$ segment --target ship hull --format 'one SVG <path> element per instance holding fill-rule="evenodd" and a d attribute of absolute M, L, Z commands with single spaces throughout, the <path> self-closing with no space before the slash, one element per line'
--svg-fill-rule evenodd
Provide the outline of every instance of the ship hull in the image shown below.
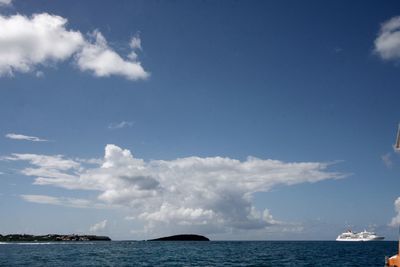
<path fill-rule="evenodd" d="M 376 241 L 380 241 L 384 239 L 384 237 L 377 237 L 373 238 L 361 239 L 356 238 L 346 239 L 337 238 L 336 241 L 347 242 L 361 242 Z"/>

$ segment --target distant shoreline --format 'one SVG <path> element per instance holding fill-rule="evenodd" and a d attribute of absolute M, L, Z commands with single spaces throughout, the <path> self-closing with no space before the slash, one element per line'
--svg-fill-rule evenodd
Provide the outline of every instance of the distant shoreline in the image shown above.
<path fill-rule="evenodd" d="M 9 234 L 7 235 L 0 235 L 0 242 L 58 242 L 63 241 L 61 242 L 80 241 L 112 241 L 108 236 L 86 235 L 79 235 L 73 234 L 67 235 L 53 234 L 41 235 L 19 234 Z"/>

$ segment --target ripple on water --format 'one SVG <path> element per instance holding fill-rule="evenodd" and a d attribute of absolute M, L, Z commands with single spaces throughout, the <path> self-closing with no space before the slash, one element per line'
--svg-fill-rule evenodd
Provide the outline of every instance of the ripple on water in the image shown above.
<path fill-rule="evenodd" d="M 0 256 L 0 266 L 84 266 L 216 266 L 383 266 L 384 255 L 392 255 L 396 253 L 397 242 L 371 242 L 357 243 L 329 242 L 285 242 L 281 241 L 269 242 L 258 241 L 236 242 L 215 241 L 211 242 L 139 242 L 114 241 L 106 242 L 38 243 L 1 243 Z"/>

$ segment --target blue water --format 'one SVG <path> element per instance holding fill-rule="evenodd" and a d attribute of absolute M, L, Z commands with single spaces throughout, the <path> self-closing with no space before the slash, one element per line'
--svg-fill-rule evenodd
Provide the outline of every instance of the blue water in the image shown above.
<path fill-rule="evenodd" d="M 350 242 L 308 241 L 237 241 L 233 242 L 223 241 L 199 242 L 145 242 L 114 241 L 110 242 L 77 243 L 9 244 L 0 244 L 0 266 L 364 266 L 384 266 L 384 255 L 392 255 L 397 253 L 397 242 L 366 242 L 354 243 Z"/>

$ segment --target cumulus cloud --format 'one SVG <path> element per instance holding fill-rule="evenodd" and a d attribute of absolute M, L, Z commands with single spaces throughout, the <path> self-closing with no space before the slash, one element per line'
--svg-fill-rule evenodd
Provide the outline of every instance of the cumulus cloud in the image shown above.
<path fill-rule="evenodd" d="M 390 226 L 396 227 L 400 225 L 400 197 L 399 197 L 395 200 L 394 205 L 395 209 L 396 213 L 397 213 L 395 217 L 391 219 Z"/>
<path fill-rule="evenodd" d="M 67 20 L 62 17 L 43 13 L 34 15 L 30 18 L 22 15 L 15 15 L 8 17 L 4 16 L 0 16 L 0 74 L 7 74 L 12 75 L 14 71 L 25 72 L 32 71 L 37 64 L 45 64 L 64 60 L 68 58 L 79 49 L 84 43 L 84 39 L 81 33 L 77 31 L 68 30 L 65 28 Z"/>
<path fill-rule="evenodd" d="M 62 17 L 45 13 L 35 14 L 31 17 L 21 15 L 5 16 L 0 15 L 0 75 L 12 75 L 16 72 L 33 72 L 38 65 L 45 65 L 52 64 L 69 59 L 74 55 L 75 62 L 80 70 L 87 71 L 91 71 L 95 76 L 104 77 L 112 75 L 119 75 L 132 80 L 142 79 L 147 78 L 149 74 L 145 71 L 137 59 L 137 55 L 133 58 L 130 56 L 134 51 L 124 59 L 108 46 L 107 42 L 103 35 L 97 30 L 87 38 L 79 31 L 67 29 L 67 19 Z M 93 42 L 89 41 L 94 38 Z"/>
<path fill-rule="evenodd" d="M 37 142 L 44 142 L 48 141 L 48 140 L 33 136 L 23 135 L 21 134 L 9 133 L 4 136 L 7 138 L 17 140 L 23 140 Z"/>
<path fill-rule="evenodd" d="M 279 224 L 267 210 L 257 210 L 252 203 L 252 195 L 257 192 L 266 192 L 278 185 L 292 185 L 302 183 L 312 183 L 324 180 L 341 178 L 344 174 L 328 171 L 329 163 L 311 162 L 286 162 L 275 160 L 250 157 L 243 161 L 224 157 L 189 157 L 166 161 L 162 160 L 153 160 L 147 161 L 134 157 L 130 151 L 110 144 L 105 147 L 105 153 L 103 161 L 95 166 L 85 166 L 80 162 L 65 158 L 59 155 L 52 156 L 25 154 L 13 154 L 6 159 L 28 161 L 31 166 L 22 170 L 23 174 L 36 177 L 34 184 L 55 186 L 70 189 L 93 190 L 98 192 L 97 198 L 98 202 L 106 205 L 117 205 L 128 208 L 129 212 L 128 219 L 143 221 L 149 230 L 159 225 L 189 229 L 195 227 L 208 231 L 220 232 L 229 229 L 262 229 L 270 225 Z"/>
<path fill-rule="evenodd" d="M 93 72 L 95 76 L 102 77 L 107 77 L 111 75 L 119 75 L 131 80 L 146 79 L 149 75 L 143 68 L 140 62 L 136 61 L 136 53 L 132 52 L 131 53 L 128 59 L 123 59 L 114 51 L 110 49 L 104 36 L 98 31 L 94 31 L 92 34 L 94 41 L 93 43 L 86 43 L 81 51 L 76 56 L 78 67 L 83 71 L 89 71 Z"/>
<path fill-rule="evenodd" d="M 375 41 L 375 51 L 382 59 L 387 60 L 398 60 L 400 57 L 400 16 L 398 16 L 390 19 L 382 24 L 378 36 Z"/>
<path fill-rule="evenodd" d="M 106 228 L 107 224 L 107 220 L 103 220 L 103 221 L 97 223 L 91 226 L 89 230 L 91 232 L 100 232 L 104 230 Z"/>
<path fill-rule="evenodd" d="M 120 121 L 122 122 L 114 123 L 110 123 L 108 127 L 108 128 L 113 130 L 114 129 L 120 129 L 125 128 L 132 127 L 134 123 L 131 121 Z"/>

